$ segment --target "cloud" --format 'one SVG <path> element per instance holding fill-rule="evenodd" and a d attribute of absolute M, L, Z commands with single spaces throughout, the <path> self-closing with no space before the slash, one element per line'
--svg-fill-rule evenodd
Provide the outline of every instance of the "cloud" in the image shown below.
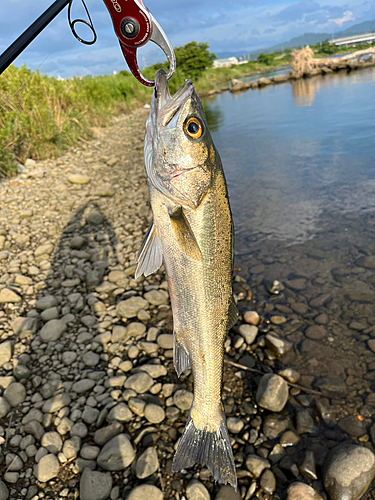
<path fill-rule="evenodd" d="M 333 21 L 336 25 L 341 26 L 345 23 L 349 21 L 354 21 L 355 19 L 353 14 L 354 13 L 348 10 L 349 11 L 345 11 L 342 17 L 337 19 L 333 19 Z"/>

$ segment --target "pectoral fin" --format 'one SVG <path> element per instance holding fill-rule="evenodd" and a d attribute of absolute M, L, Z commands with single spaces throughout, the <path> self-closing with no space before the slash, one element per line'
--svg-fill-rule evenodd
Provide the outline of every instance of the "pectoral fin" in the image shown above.
<path fill-rule="evenodd" d="M 161 267 L 163 260 L 161 243 L 158 236 L 156 228 L 152 222 L 148 230 L 147 231 L 136 258 L 138 264 L 135 275 L 135 279 L 143 274 L 146 277 L 155 272 Z"/>
<path fill-rule="evenodd" d="M 228 330 L 232 328 L 236 323 L 238 318 L 238 312 L 237 307 L 233 296 L 232 294 L 230 301 L 229 309 L 228 314 Z"/>
<path fill-rule="evenodd" d="M 202 259 L 202 255 L 195 237 L 193 232 L 190 226 L 189 222 L 184 213 L 182 207 L 177 207 L 174 211 L 170 213 L 170 218 L 173 230 L 175 234 L 177 242 L 179 245 L 190 259 L 198 261 Z"/>

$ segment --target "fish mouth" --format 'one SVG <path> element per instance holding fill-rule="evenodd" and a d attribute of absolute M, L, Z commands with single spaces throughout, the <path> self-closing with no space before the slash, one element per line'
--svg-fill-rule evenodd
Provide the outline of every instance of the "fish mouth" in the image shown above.
<path fill-rule="evenodd" d="M 172 97 L 170 94 L 167 77 L 167 74 L 164 69 L 160 69 L 155 76 L 155 89 L 152 102 L 152 107 L 158 120 L 164 127 L 174 125 L 175 120 L 183 106 L 191 96 L 194 90 L 191 80 L 186 79 L 184 84 Z"/>

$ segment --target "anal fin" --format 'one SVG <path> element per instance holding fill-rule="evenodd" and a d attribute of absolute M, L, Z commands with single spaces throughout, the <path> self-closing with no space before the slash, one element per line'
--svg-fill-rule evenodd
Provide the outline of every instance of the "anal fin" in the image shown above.
<path fill-rule="evenodd" d="M 163 258 L 161 244 L 157 232 L 157 230 L 153 221 L 147 231 L 136 258 L 138 264 L 135 275 L 135 278 L 139 278 L 142 274 L 146 277 L 155 272 L 162 266 Z"/>
<path fill-rule="evenodd" d="M 179 378 L 185 370 L 191 369 L 190 359 L 188 353 L 183 345 L 177 337 L 176 332 L 173 337 L 173 353 L 174 367 Z"/>

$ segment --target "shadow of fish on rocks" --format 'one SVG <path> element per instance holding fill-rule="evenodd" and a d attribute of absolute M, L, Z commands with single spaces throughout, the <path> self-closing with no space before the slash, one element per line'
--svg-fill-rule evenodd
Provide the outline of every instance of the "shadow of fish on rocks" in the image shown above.
<path fill-rule="evenodd" d="M 164 389 L 164 396 L 171 396 L 174 384 L 162 384 L 156 380 L 167 375 L 167 369 L 162 362 L 171 358 L 171 335 L 165 334 L 157 337 L 170 312 L 165 284 L 161 272 L 150 280 L 134 279 L 134 246 L 139 246 L 143 231 L 135 240 L 133 222 L 125 221 L 126 231 L 114 230 L 97 203 L 90 201 L 82 206 L 69 221 L 63 230 L 57 246 L 46 242 L 34 251 L 36 265 L 49 269 L 46 280 L 38 286 L 38 295 L 26 305 L 2 302 L 3 313 L 0 318 L 12 318 L 11 331 L 1 331 L 0 356 L 0 407 L 1 427 L 0 468 L 1 472 L 0 491 L 10 488 L 12 497 L 31 499 L 42 490 L 48 498 L 66 497 L 87 500 L 126 497 L 130 490 L 128 483 L 135 486 L 146 479 L 153 499 L 162 494 L 158 473 L 160 466 L 158 453 L 154 445 L 157 441 L 159 425 L 167 417 L 158 396 Z M 4 289 L 19 296 L 28 293 L 27 284 L 17 283 Z M 121 243 L 116 235 L 121 233 Z M 53 255 L 50 265 L 47 260 Z"/>

